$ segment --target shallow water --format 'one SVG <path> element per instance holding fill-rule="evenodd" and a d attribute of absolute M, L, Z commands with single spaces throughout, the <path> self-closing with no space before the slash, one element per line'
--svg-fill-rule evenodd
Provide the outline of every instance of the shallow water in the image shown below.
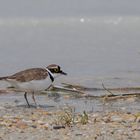
<path fill-rule="evenodd" d="M 102 87 L 102 82 L 108 87 L 128 87 L 139 86 L 140 82 L 139 74 L 140 72 L 140 64 L 139 66 L 140 54 L 139 40 L 140 32 L 140 17 L 88 17 L 86 18 L 63 18 L 41 19 L 29 19 L 25 18 L 21 19 L 0 19 L 0 75 L 3 76 L 15 73 L 20 70 L 32 67 L 43 67 L 53 63 L 60 64 L 64 70 L 68 73 L 67 77 L 62 77 L 56 80 L 56 85 L 60 85 L 61 82 L 65 82 L 69 83 L 78 84 L 89 87 Z M 77 110 L 100 111 L 105 109 L 102 101 L 82 99 L 65 99 L 62 97 L 57 103 L 52 100 L 47 102 L 48 105 L 50 102 L 56 106 L 59 105 L 68 104 L 76 107 Z M 122 101 L 113 103 L 112 108 L 123 108 L 125 107 L 129 110 L 139 109 L 139 102 L 137 101 L 131 102 L 131 106 Z M 4 88 L 8 84 L 1 82 L 0 87 Z M 99 92 L 89 92 L 92 94 L 103 94 Z M 40 104 L 46 102 L 40 99 Z M 18 96 L 11 94 L 12 97 L 16 98 Z M 3 98 L 5 101 L 10 99 Z M 1 98 L 5 96 L 1 96 Z"/>

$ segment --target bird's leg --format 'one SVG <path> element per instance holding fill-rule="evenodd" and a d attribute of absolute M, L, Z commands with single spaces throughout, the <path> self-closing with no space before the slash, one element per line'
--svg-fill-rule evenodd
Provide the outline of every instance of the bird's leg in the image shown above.
<path fill-rule="evenodd" d="M 24 97 L 29 108 L 30 108 L 30 105 L 27 98 L 27 92 L 25 92 Z"/>
<path fill-rule="evenodd" d="M 32 93 L 32 98 L 36 106 L 37 106 L 37 105 L 34 95 L 34 90 Z"/>
<path fill-rule="evenodd" d="M 52 83 L 46 90 L 46 91 L 51 89 L 53 87 Z"/>

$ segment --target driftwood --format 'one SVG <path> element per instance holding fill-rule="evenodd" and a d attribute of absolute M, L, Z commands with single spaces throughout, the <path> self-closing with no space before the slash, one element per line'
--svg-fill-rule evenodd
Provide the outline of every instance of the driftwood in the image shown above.
<path fill-rule="evenodd" d="M 52 91 L 57 91 L 64 92 L 73 93 L 76 94 L 74 93 L 79 94 L 86 94 L 82 91 L 74 88 L 69 88 L 58 86 L 53 86 L 51 90 Z"/>
<path fill-rule="evenodd" d="M 47 91 L 52 92 L 60 92 L 60 94 L 67 94 L 77 96 L 80 98 L 84 98 L 97 99 L 114 100 L 118 99 L 122 99 L 136 97 L 140 97 L 140 87 L 132 87 L 116 88 L 106 88 L 103 83 L 102 86 L 102 88 L 90 88 L 78 85 L 71 84 L 65 83 L 61 83 L 65 86 L 52 86 L 46 91 L 41 92 L 47 94 L 49 92 Z M 0 89 L 0 94 L 6 93 L 17 92 L 24 92 L 19 90 L 18 90 L 14 88 L 8 88 L 6 89 Z M 89 91 L 104 91 L 108 92 L 103 95 L 98 96 L 91 94 L 87 94 L 86 92 Z M 138 92 L 127 93 L 125 92 L 129 92 L 127 91 L 136 91 Z M 123 93 L 124 90 L 125 93 Z"/>
<path fill-rule="evenodd" d="M 90 88 L 78 85 L 75 85 L 66 83 L 62 83 L 65 87 L 70 88 L 75 90 L 73 91 L 77 91 L 77 94 L 79 90 L 80 92 L 81 90 L 85 92 L 86 91 L 98 91 L 102 90 L 103 91 L 108 91 L 106 92 L 110 94 L 100 95 L 102 96 L 97 96 L 89 94 L 84 93 L 84 94 L 81 95 L 81 97 L 89 98 L 100 99 L 111 100 L 122 99 L 136 97 L 140 97 L 140 92 L 140 87 L 130 87 L 114 88 L 106 88 L 102 82 L 102 88 Z M 139 91 L 139 92 L 129 93 L 122 93 L 124 90 L 124 92 L 133 91 Z M 118 94 L 119 93 L 112 93 L 115 92 L 122 92 Z"/>
<path fill-rule="evenodd" d="M 72 88 L 76 88 L 74 89 L 85 91 L 83 90 L 88 91 L 95 91 L 104 90 L 104 86 L 103 88 L 95 88 L 87 87 L 79 85 L 66 83 L 61 83 L 65 86 L 63 87 Z M 127 91 L 125 92 L 130 91 L 140 91 L 140 87 L 120 87 L 118 88 L 106 88 L 107 90 L 114 91 Z M 102 86 L 104 85 L 103 83 Z"/>

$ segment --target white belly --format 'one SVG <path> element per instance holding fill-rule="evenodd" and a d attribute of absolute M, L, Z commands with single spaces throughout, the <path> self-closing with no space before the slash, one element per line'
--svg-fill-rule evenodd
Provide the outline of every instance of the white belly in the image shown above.
<path fill-rule="evenodd" d="M 34 80 L 26 82 L 19 82 L 11 80 L 8 80 L 9 83 L 16 88 L 22 90 L 24 90 L 27 91 L 25 90 L 29 91 L 27 90 L 32 91 L 41 91 L 46 89 L 50 86 L 52 82 L 50 78 L 45 78 L 47 79 L 39 80 Z"/>

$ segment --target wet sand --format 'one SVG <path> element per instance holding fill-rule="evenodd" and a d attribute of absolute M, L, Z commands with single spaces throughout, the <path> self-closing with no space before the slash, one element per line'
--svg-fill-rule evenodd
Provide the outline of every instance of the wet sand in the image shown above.
<path fill-rule="evenodd" d="M 107 101 L 104 105 L 104 110 L 100 111 L 87 112 L 87 111 L 80 112 L 76 112 L 74 106 L 67 105 L 59 106 L 51 106 L 51 104 L 47 105 L 48 103 L 41 105 L 37 108 L 32 104 L 31 108 L 28 108 L 23 99 L 21 94 L 17 96 L 20 99 L 15 99 L 16 96 L 13 96 L 9 102 L 4 101 L 0 103 L 0 140 L 39 140 L 37 139 L 46 140 L 48 139 L 53 140 L 72 140 L 70 139 L 77 140 L 103 140 L 101 139 L 110 140 L 138 140 L 140 136 L 140 112 L 135 110 L 135 111 L 130 112 L 123 108 L 111 110 L 107 108 L 112 104 L 105 105 L 109 103 Z M 130 98 L 126 101 L 132 104 L 135 100 L 135 98 Z M 8 94 L 0 96 L 4 99 Z M 42 97 L 45 98 L 45 95 Z M 8 97 L 12 97 L 11 95 Z M 37 95 L 40 96 L 42 95 Z M 21 101 L 22 98 L 22 103 Z"/>

